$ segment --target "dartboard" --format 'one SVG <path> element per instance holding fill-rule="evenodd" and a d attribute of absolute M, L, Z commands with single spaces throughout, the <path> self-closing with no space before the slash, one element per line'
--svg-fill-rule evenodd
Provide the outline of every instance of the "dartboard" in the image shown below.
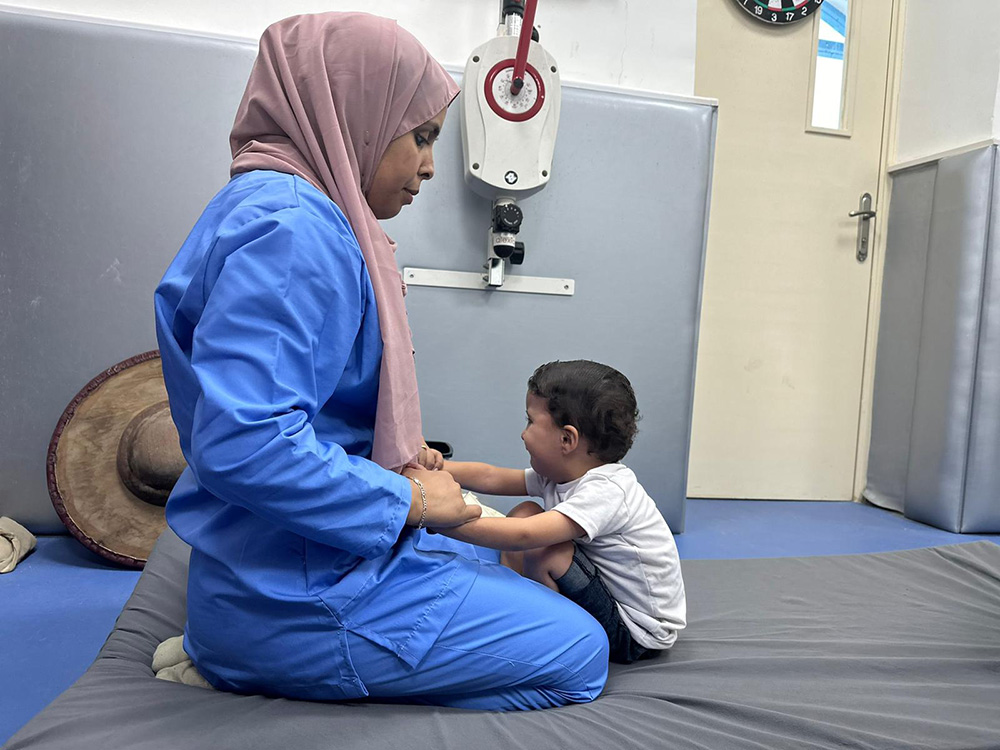
<path fill-rule="evenodd" d="M 805 19 L 818 10 L 824 0 L 733 0 L 748 13 L 758 20 L 770 24 L 784 24 L 791 23 Z"/>

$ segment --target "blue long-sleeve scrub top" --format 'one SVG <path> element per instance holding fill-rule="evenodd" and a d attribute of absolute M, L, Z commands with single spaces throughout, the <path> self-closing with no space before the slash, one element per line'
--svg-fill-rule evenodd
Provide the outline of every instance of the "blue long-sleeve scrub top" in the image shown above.
<path fill-rule="evenodd" d="M 313 699 L 355 698 L 366 695 L 346 648 L 348 630 L 384 647 L 414 667 L 433 644 L 477 577 L 476 560 L 423 545 L 426 535 L 403 529 L 412 498 L 409 481 L 370 462 L 382 347 L 374 292 L 359 246 L 343 213 L 323 194 L 300 177 L 257 170 L 236 176 L 210 203 L 166 273 L 155 293 L 156 329 L 172 413 L 188 464 L 165 508 L 168 524 L 192 547 L 185 648 L 208 680 L 222 689 Z"/>

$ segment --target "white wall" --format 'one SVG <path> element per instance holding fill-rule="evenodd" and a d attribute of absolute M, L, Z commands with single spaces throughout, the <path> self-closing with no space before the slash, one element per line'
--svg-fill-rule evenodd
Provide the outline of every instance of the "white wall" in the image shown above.
<path fill-rule="evenodd" d="M 908 0 L 906 6 L 898 120 L 896 164 L 1000 136 L 1000 3 L 995 0 L 969 0 L 961 4 L 943 3 L 938 0 Z"/>
<path fill-rule="evenodd" d="M 563 80 L 687 95 L 693 95 L 694 79 L 696 4 L 693 0 L 539 0 L 536 22 L 544 45 L 560 64 Z M 434 56 L 447 65 L 462 67 L 472 49 L 494 34 L 500 6 L 499 0 L 30 0 L 13 0 L 0 7 L 18 7 L 256 39 L 269 23 L 289 15 L 328 10 L 361 10 L 394 18 L 421 40 Z"/>

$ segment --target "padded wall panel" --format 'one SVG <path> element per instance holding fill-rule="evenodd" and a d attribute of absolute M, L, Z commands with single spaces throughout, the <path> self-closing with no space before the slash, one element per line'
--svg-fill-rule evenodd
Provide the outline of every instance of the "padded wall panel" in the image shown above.
<path fill-rule="evenodd" d="M 997 209 L 996 146 L 989 146 L 894 175 L 879 338 L 868 481 L 864 495 L 874 503 L 903 512 L 907 517 L 955 532 L 1000 532 L 1000 258 L 1000 213 Z"/>
<path fill-rule="evenodd" d="M 963 532 L 1000 532 L 1000 170 L 994 148 L 989 239 L 984 275 L 983 296 L 978 343 L 974 409 L 970 434 L 969 461 L 961 526 Z"/>
<path fill-rule="evenodd" d="M 521 202 L 525 217 L 520 236 L 526 244 L 526 259 L 513 273 L 575 279 L 573 298 L 410 286 L 407 302 L 416 348 L 426 435 L 453 443 L 457 459 L 494 461 L 512 467 L 528 466 L 522 442 L 526 380 L 540 363 L 555 359 L 591 358 L 620 368 L 633 382 L 642 416 L 635 446 L 626 459 L 674 529 L 682 531 L 702 267 L 702 256 L 715 118 L 714 107 L 633 96 L 619 96 L 565 87 L 552 181 L 542 192 Z M 465 189 L 456 173 L 462 161 L 457 119 L 446 122 L 447 138 L 436 155 L 439 165 L 456 165 L 428 186 L 437 210 L 407 211 L 387 226 L 400 243 L 400 265 L 480 272 L 485 258 L 490 203 Z M 495 506 L 507 509 L 517 501 L 493 499 Z"/>
<path fill-rule="evenodd" d="M 874 387 L 872 429 L 865 497 L 876 505 L 896 511 L 902 511 L 904 501 L 920 339 L 924 290 L 935 180 L 937 172 L 935 164 L 897 176 L 893 183 L 892 208 L 889 213 Z"/>
<path fill-rule="evenodd" d="M 991 186 L 993 149 L 984 149 L 938 162 L 928 260 L 907 482 L 906 516 L 952 531 L 960 531 L 968 450 L 969 428 L 972 410 Z"/>
<path fill-rule="evenodd" d="M 5 412 L 0 428 L 0 510 L 39 532 L 63 531 L 46 495 L 44 464 L 47 442 L 64 406 L 91 377 L 117 361 L 155 346 L 151 306 L 154 287 L 202 209 L 228 177 L 228 133 L 256 50 L 252 44 L 0 11 L 0 386 Z M 517 273 L 574 278 L 578 294 L 570 298 L 411 287 L 408 299 L 428 438 L 453 442 L 458 456 L 524 466 L 527 458 L 520 444 L 525 380 L 537 364 L 555 358 L 588 357 L 620 367 L 634 381 L 644 418 L 636 445 L 628 459 L 675 530 L 682 531 L 697 330 L 716 110 L 710 105 L 566 87 L 551 184 L 524 203 L 527 258 Z M 488 205 L 462 183 L 459 122 L 454 110 L 435 152 L 437 173 L 416 204 L 386 226 L 400 246 L 399 264 L 476 271 L 484 259 Z"/>
<path fill-rule="evenodd" d="M 228 178 L 228 133 L 256 50 L 252 46 L 191 36 L 0 12 L 0 353 L 0 478 L 0 513 L 10 515 L 36 532 L 65 532 L 49 501 L 45 479 L 45 457 L 51 433 L 65 406 L 91 378 L 118 361 L 156 347 L 152 308 L 152 290 L 208 200 Z"/>

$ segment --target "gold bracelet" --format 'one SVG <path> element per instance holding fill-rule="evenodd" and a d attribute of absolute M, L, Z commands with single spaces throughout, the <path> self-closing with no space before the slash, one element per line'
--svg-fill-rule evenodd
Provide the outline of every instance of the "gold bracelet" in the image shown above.
<path fill-rule="evenodd" d="M 416 528 L 419 530 L 424 528 L 427 510 L 427 498 L 425 488 L 422 482 L 414 477 L 408 477 L 418 488 L 420 493 L 422 504 L 422 508 L 420 518 Z"/>

